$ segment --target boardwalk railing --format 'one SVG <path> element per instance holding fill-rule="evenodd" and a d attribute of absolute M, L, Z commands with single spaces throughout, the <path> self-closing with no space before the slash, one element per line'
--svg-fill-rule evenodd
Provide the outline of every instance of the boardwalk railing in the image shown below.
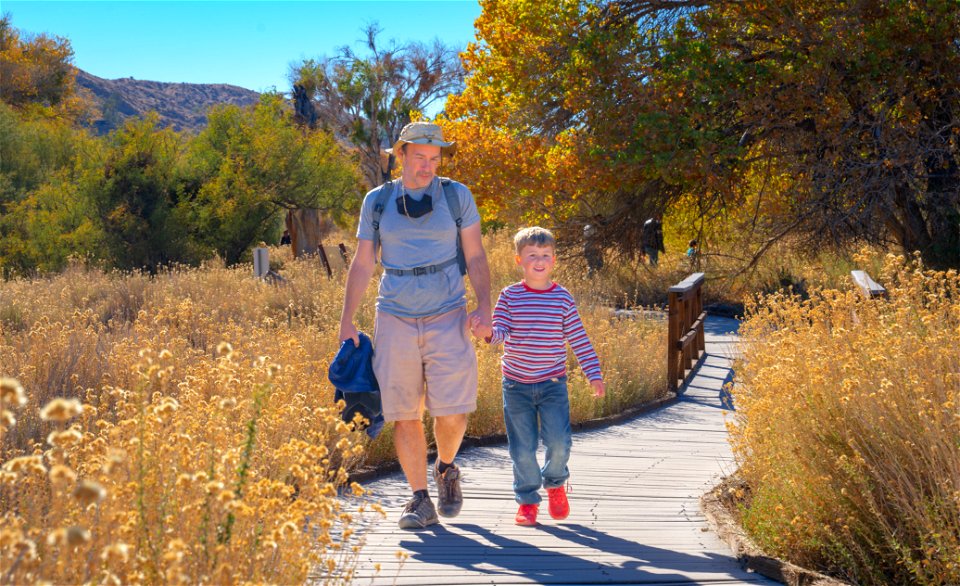
<path fill-rule="evenodd" d="M 667 362 L 668 388 L 675 392 L 686 383 L 687 371 L 691 372 L 694 364 L 705 349 L 704 322 L 707 313 L 703 311 L 702 292 L 704 273 L 693 273 L 681 282 L 668 289 L 668 300 L 669 306 Z"/>
<path fill-rule="evenodd" d="M 859 270 L 852 270 L 851 277 L 858 289 L 865 298 L 870 299 L 881 297 L 887 297 L 887 292 L 885 288 L 874 281 L 865 271 Z"/>

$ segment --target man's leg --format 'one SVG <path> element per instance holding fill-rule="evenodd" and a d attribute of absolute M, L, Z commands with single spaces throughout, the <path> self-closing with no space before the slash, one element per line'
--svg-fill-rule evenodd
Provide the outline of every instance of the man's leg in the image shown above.
<path fill-rule="evenodd" d="M 440 461 L 447 464 L 452 463 L 458 452 L 467 426 L 467 414 L 455 414 L 453 415 L 437 416 L 434 421 L 434 431 L 436 439 L 438 457 Z"/>
<path fill-rule="evenodd" d="M 427 454 L 426 443 L 423 425 L 420 420 L 395 421 L 394 436 L 395 447 L 399 462 L 412 491 L 427 490 Z"/>
<path fill-rule="evenodd" d="M 422 423 L 422 393 L 424 381 L 420 365 L 422 361 L 417 343 L 418 328 L 417 320 L 402 318 L 378 312 L 375 333 L 374 371 L 380 383 L 384 417 L 388 421 L 394 421 L 394 442 L 399 461 L 413 493 L 413 497 L 405 506 L 398 523 L 402 529 L 417 529 L 438 522 L 437 513 L 427 490 L 426 467 L 426 445 Z"/>
<path fill-rule="evenodd" d="M 468 413 L 476 409 L 478 379 L 475 349 L 468 336 L 467 315 L 465 307 L 423 320 L 427 322 L 423 334 L 423 347 L 424 371 L 427 386 L 426 405 L 435 419 L 434 427 L 438 450 L 438 461 L 433 469 L 433 476 L 437 486 L 439 515 L 449 517 L 459 515 L 463 500 L 460 484 L 460 470 L 453 462 L 459 449 L 465 432 Z"/>

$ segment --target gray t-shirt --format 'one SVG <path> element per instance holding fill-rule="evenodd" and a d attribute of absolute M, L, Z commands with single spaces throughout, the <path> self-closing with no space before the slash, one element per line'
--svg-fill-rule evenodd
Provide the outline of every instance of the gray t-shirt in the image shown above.
<path fill-rule="evenodd" d="M 433 211 L 419 218 L 412 218 L 399 214 L 395 200 L 403 195 L 401 180 L 397 179 L 372 190 L 364 197 L 357 234 L 358 239 L 373 240 L 374 230 L 372 225 L 374 204 L 380 189 L 388 189 L 392 192 L 385 202 L 380 222 L 381 255 L 384 268 L 409 269 L 439 264 L 456 257 L 456 226 L 449 210 L 439 176 L 421 193 L 409 192 L 411 197 L 418 200 L 426 193 L 432 197 Z M 454 263 L 434 273 L 421 275 L 393 275 L 384 271 L 379 284 L 377 309 L 399 317 L 416 318 L 441 314 L 466 304 L 465 285 L 457 264 Z M 460 200 L 462 229 L 481 221 L 473 196 L 467 187 L 457 182 L 451 182 Z"/>

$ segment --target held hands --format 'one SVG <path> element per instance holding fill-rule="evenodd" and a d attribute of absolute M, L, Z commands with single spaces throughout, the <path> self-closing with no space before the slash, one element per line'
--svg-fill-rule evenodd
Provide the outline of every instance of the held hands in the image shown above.
<path fill-rule="evenodd" d="M 470 331 L 473 336 L 482 339 L 486 339 L 492 337 L 492 319 L 488 312 L 484 312 L 478 309 L 470 313 L 468 317 L 468 326 Z"/>
<path fill-rule="evenodd" d="M 594 397 L 597 398 L 603 397 L 605 394 L 605 383 L 601 380 L 593 380 L 589 382 L 594 391 Z"/>

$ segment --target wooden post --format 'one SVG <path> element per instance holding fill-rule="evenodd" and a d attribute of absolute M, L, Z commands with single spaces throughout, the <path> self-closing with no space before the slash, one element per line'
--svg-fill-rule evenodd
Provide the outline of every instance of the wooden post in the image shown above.
<path fill-rule="evenodd" d="M 253 252 L 254 276 L 258 278 L 262 278 L 266 276 L 270 269 L 268 248 L 255 248 Z"/>
<path fill-rule="evenodd" d="M 680 315 L 681 309 L 679 299 L 679 294 L 671 291 L 668 295 L 669 310 L 668 311 L 668 347 L 667 352 L 668 390 L 675 392 L 678 390 L 679 368 L 679 358 L 675 349 L 677 348 L 679 340 L 680 322 Z"/>
<path fill-rule="evenodd" d="M 349 267 L 349 261 L 347 251 L 345 246 L 342 242 L 338 244 L 338 248 L 345 267 Z"/>
<path fill-rule="evenodd" d="M 321 242 L 318 246 L 318 253 L 322 263 L 325 268 L 328 275 L 328 278 L 332 278 L 332 272 L 331 268 L 323 246 Z"/>
<path fill-rule="evenodd" d="M 704 273 L 694 273 L 678 284 L 669 288 L 668 293 L 669 312 L 668 317 L 668 388 L 675 392 L 685 383 L 687 370 L 691 371 L 705 349 L 704 322 L 707 314 L 702 310 L 702 284 L 704 280 Z"/>

